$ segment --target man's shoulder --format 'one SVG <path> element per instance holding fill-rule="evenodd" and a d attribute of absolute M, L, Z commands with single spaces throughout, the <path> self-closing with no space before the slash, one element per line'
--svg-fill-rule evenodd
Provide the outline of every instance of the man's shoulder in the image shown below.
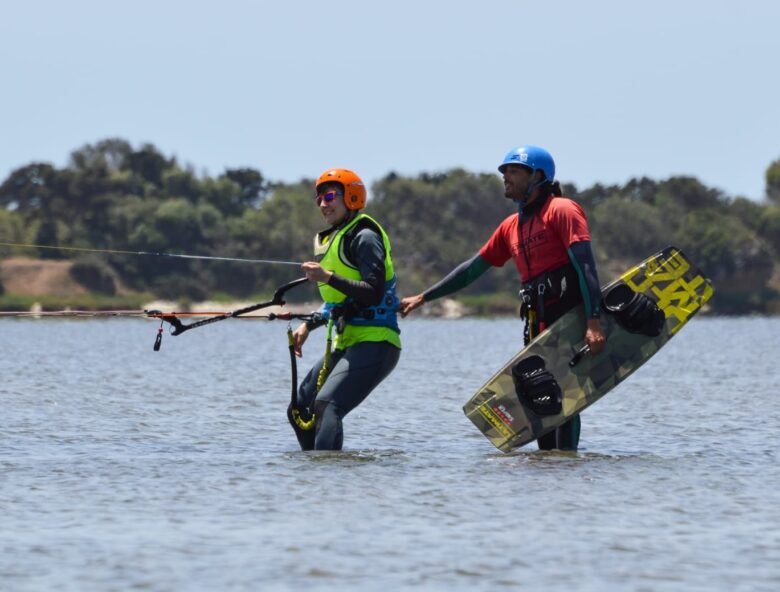
<path fill-rule="evenodd" d="M 497 231 L 502 230 L 507 228 L 516 227 L 518 223 L 519 217 L 517 213 L 514 213 L 509 215 L 501 222 L 497 228 Z"/>
<path fill-rule="evenodd" d="M 548 207 L 570 207 L 573 205 L 578 205 L 576 201 L 570 197 L 564 196 L 552 196 L 548 201 Z"/>
<path fill-rule="evenodd" d="M 572 213 L 581 214 L 583 211 L 579 203 L 572 199 L 564 196 L 555 196 L 549 199 L 544 210 L 550 214 L 563 214 Z"/>

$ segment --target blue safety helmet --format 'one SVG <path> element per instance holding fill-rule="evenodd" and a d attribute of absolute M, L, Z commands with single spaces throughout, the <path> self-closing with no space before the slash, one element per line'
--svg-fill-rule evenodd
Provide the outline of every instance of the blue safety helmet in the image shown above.
<path fill-rule="evenodd" d="M 542 182 L 553 182 L 555 175 L 555 163 L 550 153 L 546 150 L 536 146 L 527 145 L 514 148 L 507 153 L 498 170 L 503 173 L 506 166 L 510 164 L 516 164 L 525 166 L 531 169 L 532 173 L 538 170 L 542 172 L 545 178 Z"/>

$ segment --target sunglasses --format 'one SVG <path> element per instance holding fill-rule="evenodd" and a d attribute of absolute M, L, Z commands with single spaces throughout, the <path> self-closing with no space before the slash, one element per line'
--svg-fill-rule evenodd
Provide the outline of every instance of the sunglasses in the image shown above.
<path fill-rule="evenodd" d="M 330 203 L 338 197 L 343 197 L 343 192 L 332 190 L 324 193 L 318 194 L 316 197 L 316 202 L 319 207 L 324 200 L 326 203 Z"/>

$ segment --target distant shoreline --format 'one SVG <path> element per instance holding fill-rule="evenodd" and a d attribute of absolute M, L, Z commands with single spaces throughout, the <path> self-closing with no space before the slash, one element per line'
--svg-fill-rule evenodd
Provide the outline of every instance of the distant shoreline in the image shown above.
<path fill-rule="evenodd" d="M 251 299 L 220 300 L 210 299 L 196 302 L 155 298 L 154 294 L 134 292 L 119 286 L 115 295 L 108 295 L 89 290 L 72 278 L 69 272 L 73 262 L 46 260 L 22 257 L 0 260 L 0 313 L 73 311 L 77 310 L 94 312 L 123 310 L 141 313 L 145 310 L 159 310 L 165 312 L 230 312 L 270 299 L 272 294 L 258 295 Z M 520 302 L 510 294 L 498 293 L 483 295 L 462 295 L 458 298 L 443 298 L 427 304 L 414 313 L 413 317 L 450 319 L 484 317 L 518 317 Z M 283 310 L 303 314 L 319 309 L 321 302 L 289 302 Z M 758 316 L 780 316 L 780 307 L 758 314 Z M 256 316 L 282 310 L 275 306 L 258 312 Z M 701 312 L 706 315 L 716 315 L 708 304 Z M 756 316 L 755 313 L 716 316 Z"/>

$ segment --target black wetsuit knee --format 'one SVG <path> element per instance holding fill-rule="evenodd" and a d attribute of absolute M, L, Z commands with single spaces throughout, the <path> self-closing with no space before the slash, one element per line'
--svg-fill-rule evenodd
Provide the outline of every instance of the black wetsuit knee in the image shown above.
<path fill-rule="evenodd" d="M 323 400 L 316 400 L 313 409 L 316 419 L 314 441 L 314 450 L 341 450 L 343 446 L 343 437 L 342 414 L 340 409 L 336 404 L 331 401 Z"/>

